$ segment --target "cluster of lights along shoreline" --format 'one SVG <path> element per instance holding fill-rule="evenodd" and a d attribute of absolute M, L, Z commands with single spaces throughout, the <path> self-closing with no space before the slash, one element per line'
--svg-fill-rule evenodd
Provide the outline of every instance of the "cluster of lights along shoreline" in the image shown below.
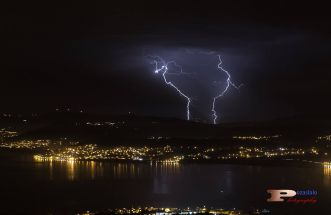
<path fill-rule="evenodd" d="M 82 144 L 77 141 L 68 140 L 65 138 L 58 140 L 41 139 L 35 140 L 25 140 L 1 141 L 0 148 L 15 149 L 17 150 L 22 149 L 36 151 L 34 158 L 39 161 L 66 161 L 89 160 L 111 160 L 134 161 L 178 162 L 185 160 L 225 160 L 234 159 L 267 158 L 311 156 L 327 155 L 327 153 L 322 152 L 317 146 L 301 148 L 297 147 L 273 147 L 269 145 L 251 146 L 247 145 L 228 147 L 187 146 L 172 146 L 168 145 L 162 146 L 99 146 L 95 144 Z M 232 138 L 246 141 L 257 140 L 268 140 L 280 137 L 280 135 L 273 135 L 269 136 L 235 136 Z M 4 129 L 0 129 L 1 140 L 9 137 L 13 137 L 18 133 L 11 131 Z M 153 139 L 157 140 L 166 138 L 155 136 L 151 136 L 147 139 Z M 324 137 L 317 137 L 316 140 L 328 140 L 329 135 Z"/>
<path fill-rule="evenodd" d="M 200 160 L 216 160 L 249 159 L 258 158 L 265 159 L 282 157 L 285 158 L 302 158 L 307 156 L 324 159 L 328 155 L 328 150 L 331 146 L 331 134 L 327 134 L 320 136 L 316 136 L 314 143 L 309 146 L 286 146 L 279 144 L 268 144 L 281 141 L 282 134 L 258 135 L 235 135 L 231 137 L 232 141 L 236 143 L 231 146 L 206 146 L 199 144 L 186 145 L 176 144 L 163 144 L 163 146 L 156 144 L 152 144 L 140 146 L 103 146 L 92 143 L 83 143 L 73 138 L 46 139 L 36 138 L 35 139 L 15 138 L 20 136 L 20 131 L 11 127 L 0 127 L 0 148 L 14 150 L 30 150 L 35 154 L 34 158 L 39 161 L 66 161 L 89 160 L 106 160 L 139 161 L 174 162 Z M 75 126 L 79 127 L 107 129 L 123 129 L 128 128 L 129 124 L 123 120 L 115 121 L 94 121 L 76 122 Z M 169 136 L 154 135 L 148 134 L 145 138 L 146 141 L 158 143 L 156 141 L 171 141 L 173 137 Z M 29 121 L 22 117 L 9 114 L 2 114 L 2 117 L 9 118 L 20 119 L 22 124 L 28 126 Z M 322 161 L 331 162 L 326 159 Z M 37 115 L 32 116 L 37 118 Z"/>

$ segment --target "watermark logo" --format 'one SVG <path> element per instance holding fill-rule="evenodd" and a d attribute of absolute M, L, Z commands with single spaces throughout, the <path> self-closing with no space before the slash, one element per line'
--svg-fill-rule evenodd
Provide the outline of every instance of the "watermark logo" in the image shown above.
<path fill-rule="evenodd" d="M 318 192 L 317 191 L 312 189 L 304 190 L 299 190 L 279 189 L 269 189 L 266 191 L 270 194 L 270 198 L 267 199 L 268 202 L 279 202 L 298 203 L 316 203 L 317 201 L 317 196 Z"/>
<path fill-rule="evenodd" d="M 266 200 L 269 202 L 281 202 L 285 201 L 284 198 L 287 197 L 292 197 L 296 195 L 296 191 L 292 190 L 267 190 L 267 192 L 271 194 L 271 197 L 268 199 Z"/>

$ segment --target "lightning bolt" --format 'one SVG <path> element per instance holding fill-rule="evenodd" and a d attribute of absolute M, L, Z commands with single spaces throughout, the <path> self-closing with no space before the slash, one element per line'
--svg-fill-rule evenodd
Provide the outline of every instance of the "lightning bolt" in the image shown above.
<path fill-rule="evenodd" d="M 218 98 L 223 97 L 230 87 L 231 86 L 239 90 L 239 88 L 244 84 L 241 84 L 238 86 L 234 84 L 231 80 L 231 76 L 230 73 L 221 66 L 222 64 L 221 56 L 219 55 L 217 55 L 219 60 L 218 69 L 219 69 L 227 75 L 226 84 L 226 86 L 223 91 L 219 92 L 221 93 L 214 97 L 213 96 L 212 111 L 213 122 L 215 125 L 217 121 L 216 121 L 218 117 L 217 113 L 215 109 L 215 104 Z"/>
<path fill-rule="evenodd" d="M 171 61 L 167 62 L 160 57 L 158 56 L 148 56 L 155 59 L 153 61 L 152 63 L 154 63 L 155 67 L 154 73 L 156 74 L 161 73 L 165 83 L 173 88 L 183 97 L 187 100 L 186 111 L 186 116 L 187 120 L 190 120 L 190 107 L 191 99 L 185 94 L 174 84 L 170 81 L 167 80 L 166 75 L 167 74 L 173 74 L 177 75 L 180 74 L 184 74 L 181 67 L 175 61 Z M 172 73 L 168 72 L 168 68 L 171 64 L 180 69 L 179 73 Z"/>

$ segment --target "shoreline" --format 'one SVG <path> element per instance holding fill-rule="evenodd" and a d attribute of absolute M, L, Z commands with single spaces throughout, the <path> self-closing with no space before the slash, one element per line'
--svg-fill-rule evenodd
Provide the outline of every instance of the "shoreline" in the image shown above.
<path fill-rule="evenodd" d="M 54 161 L 44 160 L 37 161 L 32 158 L 36 153 L 30 150 L 22 150 L 4 149 L 0 150 L 1 157 L 0 162 L 2 161 L 14 160 L 12 161 L 31 162 L 78 162 L 96 162 L 119 163 L 146 164 L 167 164 L 171 165 L 194 164 L 200 164 L 213 165 L 218 164 L 235 165 L 272 166 L 280 166 L 284 167 L 289 166 L 310 166 L 323 165 L 323 161 L 319 159 L 311 160 L 307 160 L 307 158 L 295 158 L 291 157 L 285 158 L 284 157 L 265 159 L 265 158 L 231 159 L 222 160 L 214 159 L 188 160 L 182 160 L 179 162 L 168 162 L 152 160 L 141 160 L 109 159 L 98 159 L 96 160 L 80 159 L 72 161 L 60 161 L 52 160 Z M 20 157 L 22 159 L 16 159 Z"/>

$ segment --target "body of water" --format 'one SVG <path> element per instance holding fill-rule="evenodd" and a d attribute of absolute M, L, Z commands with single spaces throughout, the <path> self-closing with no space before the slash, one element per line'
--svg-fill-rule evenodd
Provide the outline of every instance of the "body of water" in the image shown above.
<path fill-rule="evenodd" d="M 248 209 L 253 208 L 266 208 L 274 212 L 273 214 L 309 214 L 313 213 L 330 214 L 331 210 L 329 206 L 331 202 L 331 173 L 330 168 L 316 165 L 312 166 L 274 166 L 214 164 L 184 164 L 172 163 L 154 164 L 146 163 L 82 162 L 42 162 L 34 161 L 32 157 L 13 154 L 2 157 L 0 162 L 1 174 L 0 182 L 1 208 L 0 213 L 73 214 L 87 210 L 91 211 L 117 207 L 146 206 L 166 207 L 209 206 L 207 207 Z M 266 203 L 268 196 L 266 189 L 291 189 L 296 190 L 313 189 L 318 191 L 318 202 L 314 204 L 280 203 Z"/>

